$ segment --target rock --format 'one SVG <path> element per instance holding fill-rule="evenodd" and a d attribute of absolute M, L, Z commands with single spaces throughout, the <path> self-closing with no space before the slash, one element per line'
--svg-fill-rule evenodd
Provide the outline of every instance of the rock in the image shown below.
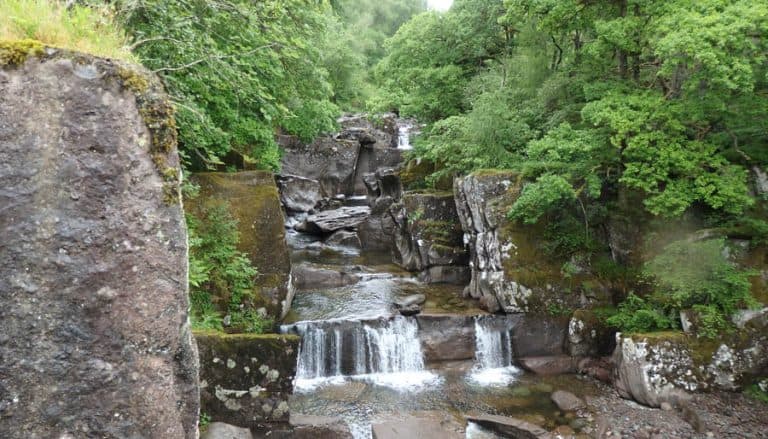
<path fill-rule="evenodd" d="M 179 193 L 180 177 L 172 105 L 157 79 L 141 68 L 49 47 L 13 68 L 0 67 L 0 245 L 0 418 L 0 438 L 95 437 L 146 437 L 156 431 L 169 438 L 196 438 L 199 403 L 197 353 L 188 328 L 187 239 Z"/>
<path fill-rule="evenodd" d="M 224 206 L 238 222 L 239 241 L 238 250 L 244 252 L 258 270 L 253 305 L 255 309 L 264 308 L 269 316 L 277 320 L 282 319 L 289 311 L 294 295 L 294 290 L 291 284 L 291 265 L 284 227 L 285 220 L 273 174 L 265 171 L 248 171 L 233 173 L 195 173 L 189 179 L 200 186 L 200 194 L 197 198 L 187 201 L 187 211 L 199 218 L 204 217 L 206 211 L 215 206 Z"/>
<path fill-rule="evenodd" d="M 687 392 L 716 389 L 727 390 L 736 390 L 749 381 L 749 377 L 758 374 L 768 366 L 768 324 L 756 318 L 743 329 L 727 334 L 723 334 L 717 342 L 710 341 L 672 332 L 624 336 L 617 333 L 617 346 L 612 359 L 615 365 L 614 384 L 621 396 L 651 407 L 660 407 L 661 402 L 668 402 L 675 406 L 681 401 L 687 401 L 690 397 Z"/>
<path fill-rule="evenodd" d="M 423 294 L 414 294 L 404 297 L 396 298 L 393 302 L 396 308 L 402 308 L 407 307 L 413 305 L 420 305 L 426 302 L 426 296 Z"/>
<path fill-rule="evenodd" d="M 461 227 L 459 223 L 452 194 L 448 192 L 406 192 L 403 196 L 401 203 L 392 205 L 390 210 L 396 226 L 394 237 L 395 250 L 394 259 L 397 264 L 410 271 L 425 271 L 434 266 L 466 266 L 468 256 L 463 244 Z M 437 271 L 424 276 L 440 281 L 442 271 Z"/>
<path fill-rule="evenodd" d="M 394 247 L 395 222 L 389 211 L 391 205 L 400 200 L 402 193 L 402 187 L 399 176 L 394 168 L 380 168 L 375 173 L 367 174 L 367 181 L 368 197 L 371 207 L 371 214 L 366 220 L 359 224 L 358 229 L 363 248 L 369 250 L 390 250 Z"/>
<path fill-rule="evenodd" d="M 586 407 L 584 401 L 582 400 L 572 393 L 563 390 L 559 390 L 552 393 L 551 399 L 557 406 L 561 410 L 565 412 L 576 411 L 582 409 Z"/>
<path fill-rule="evenodd" d="M 609 355 L 615 348 L 615 330 L 607 326 L 599 320 L 593 311 L 589 310 L 576 310 L 572 315 L 568 325 L 568 333 L 566 346 L 568 354 L 572 356 L 588 356 L 595 357 Z"/>
<path fill-rule="evenodd" d="M 560 270 L 567 261 L 573 266 L 572 261 L 551 258 L 543 249 L 544 224 L 524 225 L 509 220 L 506 215 L 521 193 L 524 183 L 520 175 L 511 171 L 479 171 L 454 181 L 454 192 L 458 214 L 470 252 L 471 280 L 465 291 L 465 295 L 479 300 L 482 307 L 491 312 L 502 310 L 508 313 L 531 312 L 545 314 L 552 305 L 574 309 L 588 304 L 610 303 L 610 292 L 586 268 L 566 278 Z"/>
<path fill-rule="evenodd" d="M 338 230 L 332 234 L 332 235 L 325 239 L 325 244 L 335 246 L 342 246 L 347 247 L 360 248 L 361 244 L 360 239 L 357 233 L 353 231 L 343 230 Z"/>
<path fill-rule="evenodd" d="M 512 343 L 516 358 L 538 357 L 559 356 L 565 354 L 564 346 L 566 337 L 568 320 L 564 318 L 560 318 L 545 316 L 519 316 L 517 320 L 512 336 Z"/>
<path fill-rule="evenodd" d="M 201 410 L 216 420 L 240 427 L 249 428 L 255 433 L 263 432 L 270 426 L 287 424 L 289 419 L 288 399 L 292 392 L 300 340 L 298 336 L 278 334 L 225 334 L 196 330 L 195 335 L 200 351 Z"/>
<path fill-rule="evenodd" d="M 340 140 L 329 137 L 321 137 L 306 146 L 293 136 L 278 136 L 278 142 L 283 148 L 283 156 L 281 161 L 283 174 L 303 177 L 309 179 L 318 181 L 320 185 L 320 191 L 323 197 L 331 198 L 338 194 L 350 195 L 354 192 L 356 168 L 360 150 L 360 143 L 353 140 Z"/>
<path fill-rule="evenodd" d="M 422 307 L 420 305 L 416 304 L 411 304 L 404 306 L 400 307 L 396 307 L 399 313 L 404 316 L 413 316 L 418 314 L 422 311 Z"/>
<path fill-rule="evenodd" d="M 673 406 L 668 402 L 664 401 L 666 402 L 662 402 L 660 405 L 661 410 L 665 411 L 669 411 L 673 410 Z"/>
<path fill-rule="evenodd" d="M 253 439 L 253 436 L 250 430 L 245 428 L 241 428 L 221 422 L 213 422 L 207 426 L 201 435 L 201 439 Z"/>
<path fill-rule="evenodd" d="M 355 132 L 363 131 L 367 133 L 369 137 L 355 139 L 362 143 L 369 144 L 377 143 L 377 146 L 395 148 L 397 147 L 398 135 L 397 116 L 392 113 L 386 113 L 371 117 L 366 114 L 361 114 L 345 115 L 337 120 L 342 129 L 340 136 L 354 138 L 356 137 Z M 344 134 L 345 132 L 350 134 Z"/>
<path fill-rule="evenodd" d="M 575 437 L 575 432 L 570 426 L 563 425 L 559 426 L 552 432 L 554 436 L 563 439 L 569 439 Z"/>
<path fill-rule="evenodd" d="M 536 425 L 514 418 L 510 417 L 486 414 L 466 415 L 467 420 L 498 433 L 506 437 L 517 439 L 539 439 L 551 437 L 547 431 Z"/>
<path fill-rule="evenodd" d="M 518 358 L 517 360 L 521 367 L 526 370 L 541 375 L 557 375 L 569 373 L 574 373 L 576 370 L 576 360 L 572 357 L 564 355 L 558 355 L 560 356 L 530 357 Z"/>
<path fill-rule="evenodd" d="M 295 288 L 300 289 L 335 288 L 356 284 L 361 278 L 358 274 L 331 269 L 316 265 L 307 263 L 302 263 L 295 266 L 293 270 L 293 281 Z"/>
<path fill-rule="evenodd" d="M 296 227 L 296 230 L 313 234 L 325 234 L 337 231 L 343 229 L 350 229 L 355 227 L 367 218 L 370 212 L 370 208 L 366 206 L 356 206 L 352 207 L 342 207 L 337 209 L 324 211 L 308 216 L 301 225 Z"/>
<path fill-rule="evenodd" d="M 463 439 L 464 436 L 454 431 L 446 430 L 437 420 L 408 417 L 409 418 L 372 424 L 372 439 Z"/>
<path fill-rule="evenodd" d="M 582 358 L 578 360 L 577 368 L 577 372 L 591 377 L 603 382 L 608 383 L 612 383 L 612 370 L 613 366 L 610 361 L 610 357 L 606 358 Z"/>
<path fill-rule="evenodd" d="M 420 315 L 416 317 L 419 327 L 419 335 L 425 360 L 429 362 L 470 360 L 474 359 L 475 351 L 475 336 L 474 319 L 470 316 L 448 315 Z"/>
<path fill-rule="evenodd" d="M 296 414 L 291 414 L 290 419 L 290 423 L 293 428 L 292 439 L 354 439 L 346 422 L 339 418 Z"/>
<path fill-rule="evenodd" d="M 466 266 L 444 265 L 440 265 L 438 266 L 431 266 L 420 272 L 418 277 L 419 281 L 428 284 L 441 283 L 459 285 L 466 285 L 470 278 L 471 270 Z"/>
<path fill-rule="evenodd" d="M 752 169 L 754 177 L 754 184 L 756 191 L 758 195 L 764 196 L 768 194 L 768 173 L 763 169 L 758 166 L 753 166 Z"/>
<path fill-rule="evenodd" d="M 360 156 L 357 165 L 354 191 L 358 194 L 365 194 L 367 190 L 363 175 L 376 172 L 379 168 L 387 168 L 391 169 L 402 162 L 402 151 L 388 146 L 384 147 L 373 145 L 362 145 L 360 152 Z"/>
<path fill-rule="evenodd" d="M 290 175 L 280 175 L 277 180 L 279 187 L 280 199 L 284 207 L 290 212 L 308 212 L 312 210 L 322 198 L 320 183 L 316 180 Z"/>

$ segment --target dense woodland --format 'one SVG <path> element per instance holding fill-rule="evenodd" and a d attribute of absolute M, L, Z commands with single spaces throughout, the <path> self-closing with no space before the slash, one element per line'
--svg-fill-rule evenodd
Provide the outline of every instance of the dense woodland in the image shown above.
<path fill-rule="evenodd" d="M 748 185 L 749 171 L 768 165 L 768 3 L 750 0 L 456 0 L 448 12 L 428 11 L 423 0 L 162 0 L 82 0 L 55 15 L 74 29 L 94 27 L 82 35 L 114 36 L 115 46 L 131 49 L 124 57 L 141 63 L 161 77 L 176 106 L 180 152 L 187 170 L 226 168 L 232 151 L 245 156 L 256 167 L 278 171 L 281 158 L 275 134 L 293 134 L 308 142 L 322 133 L 334 132 L 338 115 L 348 111 L 395 112 L 426 124 L 411 157 L 431 164 L 433 170 L 414 187 L 439 187 L 451 179 L 484 168 L 515 169 L 527 184 L 508 218 L 527 224 L 545 223 L 551 254 L 569 261 L 596 260 L 606 252 L 596 230 L 628 198 L 638 203 L 637 215 L 672 219 L 695 215 L 703 227 L 750 239 L 753 245 L 765 244 L 768 235 L 765 206 Z M 739 307 L 755 305 L 749 291 L 749 273 L 723 257 L 723 239 L 675 242 L 635 275 L 654 285 L 629 295 L 610 321 L 624 329 L 644 331 L 677 327 L 677 311 L 694 306 L 707 318 L 707 337 L 728 328 L 727 316 Z M 192 218 L 192 287 L 202 295 L 197 301 L 200 321 L 213 319 L 207 291 L 217 288 L 230 291 L 232 309 L 237 310 L 254 270 L 235 249 L 236 231 L 224 214 L 213 212 L 213 220 L 200 224 Z M 5 18 L 37 13 L 31 8 L 47 2 L 3 1 Z M 15 37 L 36 37 L 40 24 L 15 20 Z"/>

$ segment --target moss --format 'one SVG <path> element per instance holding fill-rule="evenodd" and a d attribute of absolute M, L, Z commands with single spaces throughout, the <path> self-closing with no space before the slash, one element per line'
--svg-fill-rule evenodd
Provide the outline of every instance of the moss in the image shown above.
<path fill-rule="evenodd" d="M 232 334 L 213 330 L 193 330 L 193 335 L 196 337 L 215 337 L 224 340 L 232 340 L 253 342 L 262 341 L 275 342 L 273 341 L 286 342 L 296 342 L 300 341 L 300 337 L 298 335 L 288 334 L 277 334 L 273 333 L 265 334 L 259 334 L 237 333 Z"/>
<path fill-rule="evenodd" d="M 29 39 L 23 39 L 25 40 L 7 41 L 0 41 L 0 66 L 14 66 L 23 64 L 28 57 L 38 57 L 44 55 L 44 46 L 40 41 Z"/>
<path fill-rule="evenodd" d="M 138 94 L 144 94 L 149 88 L 149 82 L 145 76 L 132 69 L 125 67 L 118 68 L 118 76 L 122 79 L 122 83 L 124 87 Z"/>

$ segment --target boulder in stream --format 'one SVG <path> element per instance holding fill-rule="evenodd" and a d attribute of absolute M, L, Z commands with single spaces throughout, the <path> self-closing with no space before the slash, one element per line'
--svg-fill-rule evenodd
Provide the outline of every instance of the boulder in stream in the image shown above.
<path fill-rule="evenodd" d="M 298 176 L 319 182 L 321 194 L 327 198 L 331 198 L 338 194 L 353 194 L 356 170 L 360 149 L 359 141 L 336 139 L 329 137 L 321 137 L 309 144 L 304 144 L 296 138 L 291 136 L 278 136 L 278 142 L 283 148 L 283 156 L 281 162 L 283 175 L 289 175 Z"/>
<path fill-rule="evenodd" d="M 9 43 L 30 46 L 31 56 L 10 67 L 0 64 L 0 298 L 0 438 L 148 437 L 196 438 L 199 408 L 197 351 L 188 326 L 187 237 L 179 190 L 181 174 L 177 152 L 173 105 L 157 79 L 142 68 L 27 42 Z"/>
<path fill-rule="evenodd" d="M 333 288 L 346 286 L 355 284 L 361 280 L 361 276 L 357 273 L 329 268 L 318 265 L 307 263 L 302 263 L 296 265 L 293 269 L 293 283 L 296 288 L 301 289 Z"/>
<path fill-rule="evenodd" d="M 322 198 L 320 183 L 316 180 L 292 175 L 279 175 L 277 179 L 280 195 L 280 200 L 288 212 L 309 212 L 319 203 Z"/>
<path fill-rule="evenodd" d="M 307 233 L 314 234 L 328 234 L 343 229 L 352 229 L 367 218 L 370 212 L 370 208 L 366 206 L 352 206 L 350 207 L 342 207 L 337 209 L 324 211 L 308 216 L 303 223 L 296 227 L 296 230 Z"/>
<path fill-rule="evenodd" d="M 538 426 L 522 420 L 511 417 L 487 414 L 473 414 L 465 416 L 467 420 L 475 423 L 483 427 L 498 433 L 505 437 L 517 439 L 535 439 L 554 438 L 547 431 Z"/>

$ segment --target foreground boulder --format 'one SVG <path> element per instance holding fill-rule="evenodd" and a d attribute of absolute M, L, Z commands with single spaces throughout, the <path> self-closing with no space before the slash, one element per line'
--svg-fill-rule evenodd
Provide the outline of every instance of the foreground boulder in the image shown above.
<path fill-rule="evenodd" d="M 235 173 L 198 173 L 193 175 L 191 180 L 200 186 L 200 196 L 188 202 L 187 210 L 200 217 L 205 210 L 215 206 L 223 205 L 237 221 L 240 240 L 237 248 L 246 254 L 258 271 L 256 282 L 255 307 L 264 309 L 266 315 L 278 320 L 282 319 L 289 311 L 294 294 L 291 278 L 291 266 L 289 252 L 285 239 L 284 218 L 274 177 L 269 171 L 248 171 Z"/>
<path fill-rule="evenodd" d="M 130 66 L 31 44 L 16 43 L 18 65 L 0 67 L 0 237 L 0 419 L 0 438 L 146 437 L 197 438 L 198 376 L 196 348 L 188 330 L 187 239 L 179 193 L 180 173 L 172 106 L 154 79 Z"/>
<path fill-rule="evenodd" d="M 405 192 L 401 202 L 392 206 L 390 210 L 396 225 L 394 240 L 395 246 L 394 261 L 407 270 L 420 272 L 422 281 L 433 283 L 443 282 L 461 284 L 465 283 L 468 277 L 468 256 L 462 240 L 462 231 L 452 193 L 448 192 Z"/>
<path fill-rule="evenodd" d="M 214 332 L 196 332 L 195 337 L 198 343 L 200 356 L 201 410 L 215 421 L 250 429 L 255 432 L 265 432 L 274 427 L 287 426 L 289 417 L 288 397 L 292 394 L 300 338 L 294 335 L 268 334 L 263 335 L 243 334 L 225 334 Z"/>
<path fill-rule="evenodd" d="M 550 434 L 545 430 L 538 426 L 522 420 L 510 417 L 487 414 L 473 414 L 466 416 L 467 420 L 509 438 L 520 439 L 536 439 L 553 438 L 556 436 Z"/>
<path fill-rule="evenodd" d="M 617 345 L 614 354 L 614 384 L 621 396 L 651 407 L 660 407 L 663 401 L 674 405 L 687 398 L 687 392 L 714 390 L 737 390 L 768 368 L 768 322 L 764 319 L 755 319 L 746 324 L 745 328 L 732 335 L 727 335 L 717 341 L 698 339 L 683 333 L 669 332 L 635 335 L 617 334 Z"/>

